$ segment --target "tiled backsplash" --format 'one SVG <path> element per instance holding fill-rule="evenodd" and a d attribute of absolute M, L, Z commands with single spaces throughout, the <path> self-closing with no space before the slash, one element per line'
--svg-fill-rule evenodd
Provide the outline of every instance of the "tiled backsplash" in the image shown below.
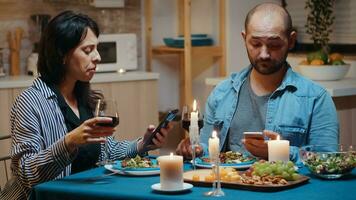
<path fill-rule="evenodd" d="M 139 66 L 140 66 L 141 48 L 141 0 L 125 0 L 125 7 L 121 8 L 111 8 L 107 9 L 95 8 L 86 4 L 85 1 L 76 0 L 70 1 L 20 0 L 0 0 L 0 48 L 3 48 L 3 61 L 6 74 L 9 72 L 9 52 L 7 38 L 7 34 L 10 30 L 14 31 L 16 27 L 21 27 L 24 31 L 23 38 L 21 44 L 20 60 L 21 64 L 21 74 L 26 74 L 26 65 L 27 59 L 33 49 L 33 45 L 29 38 L 29 33 L 28 35 L 30 15 L 37 14 L 50 14 L 52 17 L 65 10 L 71 10 L 85 14 L 93 18 L 99 25 L 101 33 L 135 33 L 137 36 Z"/>

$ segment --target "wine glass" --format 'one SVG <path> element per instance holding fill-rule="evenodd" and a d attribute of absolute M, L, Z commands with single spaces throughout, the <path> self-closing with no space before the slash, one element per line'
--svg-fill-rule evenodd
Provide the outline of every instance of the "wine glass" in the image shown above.
<path fill-rule="evenodd" d="M 182 128 L 186 130 L 188 132 L 189 132 L 190 120 L 190 114 L 191 110 L 190 110 L 189 106 L 185 105 L 186 106 L 183 106 L 181 119 L 182 123 Z M 202 127 L 203 129 L 204 123 L 203 118 L 204 118 L 202 113 L 200 111 L 198 114 L 198 123 L 199 131 Z"/>
<path fill-rule="evenodd" d="M 182 124 L 182 128 L 189 132 L 190 120 L 190 115 L 189 108 L 186 104 L 185 107 L 184 105 L 182 109 L 181 120 Z"/>
<path fill-rule="evenodd" d="M 98 123 L 95 125 L 100 126 L 105 126 L 114 127 L 118 125 L 119 123 L 119 116 L 117 108 L 117 105 L 115 100 L 107 99 L 109 100 L 98 99 L 96 103 L 95 112 L 95 117 L 108 117 L 112 119 L 112 122 L 108 123 Z M 103 166 L 102 165 L 112 164 L 114 162 L 110 160 L 108 150 L 108 146 L 107 137 L 104 143 L 104 159 L 96 164 Z"/>

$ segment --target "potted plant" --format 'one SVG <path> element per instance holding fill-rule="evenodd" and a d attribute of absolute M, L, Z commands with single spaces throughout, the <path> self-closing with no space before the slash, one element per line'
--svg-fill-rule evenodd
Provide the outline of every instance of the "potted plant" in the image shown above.
<path fill-rule="evenodd" d="M 314 46 L 317 50 L 321 50 L 328 54 L 329 50 L 329 45 L 328 47 L 329 37 L 330 33 L 332 33 L 332 26 L 335 18 L 333 15 L 333 8 L 335 0 L 307 0 L 306 3 L 305 8 L 309 10 L 309 13 L 307 17 L 307 21 L 305 26 L 306 28 L 306 32 L 311 35 L 310 39 L 314 41 Z"/>
<path fill-rule="evenodd" d="M 304 75 L 314 80 L 337 80 L 343 78 L 346 74 L 349 69 L 349 65 L 345 64 L 343 60 L 343 56 L 339 53 L 333 53 L 329 55 L 330 51 L 329 44 L 329 37 L 332 32 L 332 26 L 335 18 L 333 14 L 333 9 L 335 0 L 307 0 L 304 8 L 309 10 L 309 13 L 307 17 L 306 28 L 306 33 L 310 34 L 310 37 L 314 44 L 315 51 L 307 54 L 307 60 L 302 61 L 300 69 L 300 72 Z M 314 67 L 319 66 L 316 68 Z"/>

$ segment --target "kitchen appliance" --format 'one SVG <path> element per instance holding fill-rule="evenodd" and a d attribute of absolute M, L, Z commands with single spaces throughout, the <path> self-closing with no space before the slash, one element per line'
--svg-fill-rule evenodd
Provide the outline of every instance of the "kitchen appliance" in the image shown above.
<path fill-rule="evenodd" d="M 136 34 L 101 34 L 99 37 L 98 51 L 99 51 L 101 58 L 101 62 L 97 66 L 97 72 L 108 72 L 113 71 L 117 72 L 129 70 L 136 70 L 138 66 L 137 57 L 137 43 Z"/>

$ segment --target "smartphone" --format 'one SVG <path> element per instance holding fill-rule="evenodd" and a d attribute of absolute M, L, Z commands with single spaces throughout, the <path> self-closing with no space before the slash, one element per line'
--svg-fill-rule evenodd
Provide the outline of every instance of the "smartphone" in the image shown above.
<path fill-rule="evenodd" d="M 262 132 L 243 132 L 244 138 L 247 139 L 255 139 L 264 140 L 264 136 Z"/>
<path fill-rule="evenodd" d="M 152 134 L 151 134 L 149 139 L 147 140 L 145 145 L 153 144 L 152 139 L 153 141 L 153 139 L 160 130 L 162 128 L 166 128 L 169 122 L 171 122 L 176 116 L 179 110 L 177 109 L 169 111 L 162 121 L 159 124 L 152 132 Z"/>

